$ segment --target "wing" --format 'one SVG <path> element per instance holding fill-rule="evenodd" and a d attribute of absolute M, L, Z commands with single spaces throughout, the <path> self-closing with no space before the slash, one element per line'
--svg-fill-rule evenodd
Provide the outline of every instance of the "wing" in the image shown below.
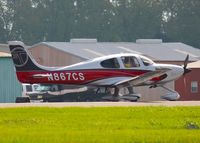
<path fill-rule="evenodd" d="M 122 87 L 126 87 L 133 86 L 141 85 L 141 84 L 146 82 L 152 79 L 163 75 L 168 71 L 171 69 L 161 69 L 159 70 L 148 72 L 140 76 L 138 76 L 131 78 L 127 80 L 124 80 L 116 83 L 112 86 Z"/>

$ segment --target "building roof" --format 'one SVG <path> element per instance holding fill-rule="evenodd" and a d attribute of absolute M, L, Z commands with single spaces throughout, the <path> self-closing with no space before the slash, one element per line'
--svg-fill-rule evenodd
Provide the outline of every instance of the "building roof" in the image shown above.
<path fill-rule="evenodd" d="M 200 68 L 200 59 L 199 61 L 193 62 L 188 64 L 188 68 Z"/>
<path fill-rule="evenodd" d="M 57 49 L 70 54 L 75 55 L 84 59 L 90 59 L 102 56 L 111 54 L 128 53 L 132 53 L 141 54 L 149 57 L 153 60 L 160 61 L 184 61 L 185 58 L 188 53 L 190 56 L 190 61 L 197 61 L 200 57 L 200 49 L 195 48 L 191 46 L 181 43 L 163 43 L 163 42 L 158 40 L 158 39 L 154 41 L 147 39 L 147 40 L 143 42 L 143 38 L 135 43 L 131 42 L 95 42 L 94 40 L 89 42 L 82 40 L 79 42 L 75 40 L 71 40 L 71 42 L 43 42 L 32 46 L 31 48 L 37 47 L 39 45 L 44 45 L 53 48 Z"/>
<path fill-rule="evenodd" d="M 4 52 L 0 52 L 0 58 L 3 57 L 11 57 L 11 54 L 6 53 Z"/>
<path fill-rule="evenodd" d="M 0 44 L 0 52 L 3 52 L 10 53 L 10 51 L 8 47 L 8 44 Z"/>

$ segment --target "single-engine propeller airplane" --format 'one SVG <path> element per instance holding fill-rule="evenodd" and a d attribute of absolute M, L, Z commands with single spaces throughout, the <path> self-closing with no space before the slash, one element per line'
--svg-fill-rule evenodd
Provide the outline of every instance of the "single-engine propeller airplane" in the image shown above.
<path fill-rule="evenodd" d="M 114 93 L 107 100 L 116 100 L 123 99 L 132 101 L 136 101 L 141 97 L 134 92 L 132 87 L 141 86 L 148 86 L 151 88 L 162 87 L 170 92 L 160 98 L 168 100 L 175 100 L 179 99 L 180 95 L 175 91 L 166 87 L 165 84 L 172 81 L 189 72 L 190 71 L 187 67 L 189 56 L 187 56 L 184 62 L 184 66 L 173 65 L 169 64 L 159 64 L 155 63 L 150 59 L 144 56 L 130 53 L 116 54 L 100 57 L 64 67 L 46 67 L 38 64 L 30 55 L 24 47 L 25 47 L 24 43 L 20 41 L 9 41 L 9 46 L 14 64 L 16 69 L 17 79 L 22 83 L 28 83 L 55 84 L 78 85 L 82 85 L 99 87 L 114 88 Z M 119 96 L 119 89 L 126 87 L 129 91 L 128 95 Z"/>

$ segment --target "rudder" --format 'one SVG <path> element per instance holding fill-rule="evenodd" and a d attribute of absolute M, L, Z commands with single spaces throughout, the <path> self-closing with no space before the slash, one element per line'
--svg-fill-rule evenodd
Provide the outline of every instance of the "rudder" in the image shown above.
<path fill-rule="evenodd" d="M 8 42 L 9 46 L 13 61 L 14 65 L 15 65 L 16 71 L 39 71 L 44 70 L 42 69 L 36 65 L 36 63 L 30 56 L 24 47 L 24 43 L 20 41 L 10 41 Z"/>

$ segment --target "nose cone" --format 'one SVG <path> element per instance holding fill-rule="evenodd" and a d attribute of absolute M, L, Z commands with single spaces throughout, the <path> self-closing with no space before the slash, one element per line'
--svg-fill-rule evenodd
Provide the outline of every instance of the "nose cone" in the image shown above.
<path fill-rule="evenodd" d="M 184 72 L 184 68 L 181 66 L 176 66 L 174 70 L 175 70 L 176 74 L 182 75 Z"/>
<path fill-rule="evenodd" d="M 184 75 L 192 71 L 191 69 L 186 69 L 188 68 L 184 69 L 184 71 L 183 75 Z"/>

